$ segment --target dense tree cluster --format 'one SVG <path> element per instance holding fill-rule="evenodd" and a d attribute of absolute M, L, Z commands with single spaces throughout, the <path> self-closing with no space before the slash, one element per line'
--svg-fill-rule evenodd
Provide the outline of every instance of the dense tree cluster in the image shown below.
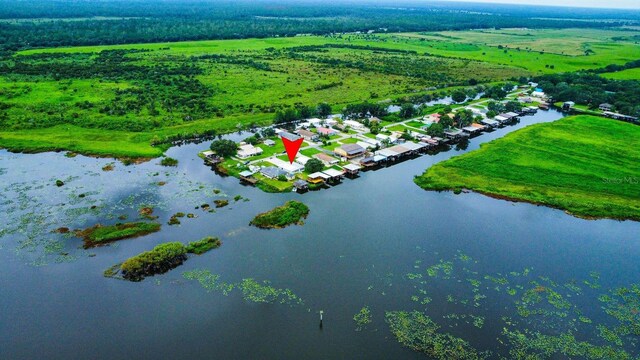
<path fill-rule="evenodd" d="M 219 139 L 221 140 L 216 140 L 211 143 L 210 148 L 213 151 L 218 155 L 223 157 L 227 157 L 235 155 L 237 151 L 237 145 L 234 141 L 225 139 Z"/>
<path fill-rule="evenodd" d="M 344 118 L 360 118 L 371 117 L 371 116 L 380 118 L 387 115 L 387 106 L 383 104 L 366 102 L 364 103 L 347 105 L 342 112 Z"/>
<path fill-rule="evenodd" d="M 635 116 L 640 116 L 640 81 L 634 80 L 613 80 L 587 73 L 567 73 L 563 74 L 546 75 L 535 79 L 546 94 L 552 97 L 554 101 L 572 101 L 578 104 L 586 105 L 593 109 L 598 108 L 600 104 L 605 103 L 613 104 L 613 110 L 625 114 Z"/>

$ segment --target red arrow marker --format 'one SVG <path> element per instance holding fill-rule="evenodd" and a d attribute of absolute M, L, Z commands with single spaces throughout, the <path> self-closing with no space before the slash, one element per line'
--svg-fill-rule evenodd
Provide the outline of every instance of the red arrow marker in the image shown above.
<path fill-rule="evenodd" d="M 281 137 L 282 140 L 288 156 L 290 163 L 294 163 L 293 162 L 300 148 L 303 141 L 302 137 L 294 141 L 292 141 L 283 137 Z"/>

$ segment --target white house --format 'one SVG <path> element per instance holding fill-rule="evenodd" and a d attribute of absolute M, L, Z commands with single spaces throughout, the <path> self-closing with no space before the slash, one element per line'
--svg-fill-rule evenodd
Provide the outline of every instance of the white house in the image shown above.
<path fill-rule="evenodd" d="M 346 120 L 342 123 L 345 125 L 355 130 L 363 130 L 367 128 L 361 123 L 353 120 L 352 120 Z"/>
<path fill-rule="evenodd" d="M 263 150 L 259 147 L 254 147 L 253 145 L 249 144 L 243 144 L 245 145 L 240 145 L 237 152 L 237 157 L 243 159 L 253 156 L 257 155 L 262 154 Z"/>

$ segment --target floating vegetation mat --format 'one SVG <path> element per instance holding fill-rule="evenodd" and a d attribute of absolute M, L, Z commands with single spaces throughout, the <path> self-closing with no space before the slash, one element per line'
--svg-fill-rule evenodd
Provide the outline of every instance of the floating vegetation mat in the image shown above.
<path fill-rule="evenodd" d="M 273 303 L 286 304 L 292 306 L 304 304 L 303 300 L 296 295 L 289 289 L 282 289 L 273 287 L 269 281 L 265 281 L 259 282 L 251 278 L 244 279 L 238 283 L 227 283 L 221 280 L 219 274 L 213 274 L 208 270 L 194 270 L 182 273 L 185 279 L 198 281 L 203 288 L 210 292 L 219 292 L 226 296 L 235 290 L 239 290 L 246 301 L 258 303 Z"/>
<path fill-rule="evenodd" d="M 640 334 L 640 286 L 634 284 L 602 292 L 599 274 L 592 272 L 587 279 L 557 282 L 548 277 L 536 275 L 532 269 L 485 275 L 475 269 L 479 263 L 459 251 L 456 256 L 427 265 L 417 260 L 411 272 L 403 276 L 415 292 L 410 298 L 413 308 L 385 312 L 385 319 L 392 333 L 401 344 L 436 359 L 574 359 L 638 359 Z M 357 321 L 367 318 L 362 311 L 353 318 Z M 486 337 L 495 339 L 492 343 Z"/>

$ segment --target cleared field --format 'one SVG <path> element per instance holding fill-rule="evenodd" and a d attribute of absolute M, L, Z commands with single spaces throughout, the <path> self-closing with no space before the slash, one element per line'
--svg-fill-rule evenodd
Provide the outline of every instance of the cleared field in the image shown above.
<path fill-rule="evenodd" d="M 530 126 L 484 145 L 480 149 L 435 165 L 420 176 L 415 178 L 415 182 L 424 189 L 443 190 L 466 188 L 492 196 L 541 204 L 562 209 L 577 216 L 640 220 L 640 142 L 640 126 L 587 115 L 567 118 L 555 122 Z"/>
<path fill-rule="evenodd" d="M 634 35 L 640 34 L 640 32 L 629 31 L 623 32 L 616 30 L 586 29 L 534 29 L 520 28 L 518 29 L 508 29 L 494 30 L 490 29 L 471 31 L 454 32 L 448 31 L 422 35 L 418 36 L 434 40 L 447 40 L 451 41 L 486 45 L 495 47 L 500 46 L 512 48 L 565 55 L 583 55 L 594 44 L 603 43 L 605 44 L 618 41 L 632 41 Z"/>
<path fill-rule="evenodd" d="M 632 31 L 584 29 L 543 30 L 525 29 L 505 29 L 501 30 L 480 30 L 474 31 L 398 34 L 392 34 L 381 36 L 385 41 L 408 46 L 412 49 L 418 48 L 425 52 L 436 55 L 465 58 L 499 64 L 521 67 L 535 73 L 566 72 L 598 68 L 611 64 L 622 64 L 640 58 L 640 47 L 637 43 L 640 32 Z"/>
<path fill-rule="evenodd" d="M 631 68 L 633 69 L 629 69 L 621 71 L 610 73 L 606 73 L 600 75 L 602 76 L 610 79 L 621 80 L 640 80 L 640 68 Z"/>

